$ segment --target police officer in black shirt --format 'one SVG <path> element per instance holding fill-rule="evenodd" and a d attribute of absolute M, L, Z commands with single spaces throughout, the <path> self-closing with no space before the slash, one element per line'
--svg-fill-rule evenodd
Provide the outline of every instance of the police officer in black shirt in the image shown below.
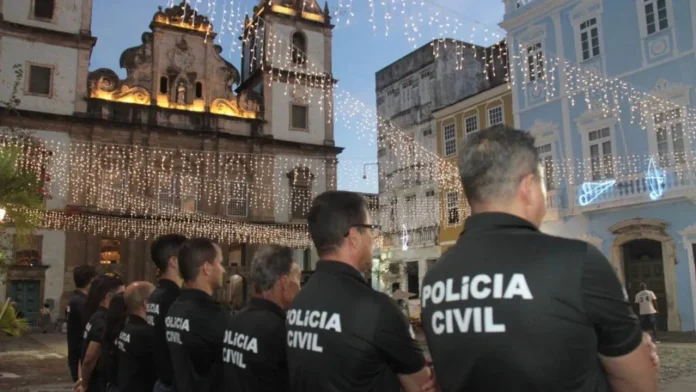
<path fill-rule="evenodd" d="M 320 195 L 315 199 L 308 215 L 309 231 L 321 259 L 317 265 L 316 271 L 295 299 L 287 315 L 288 331 L 287 336 L 290 389 L 295 392 L 355 391 L 364 392 L 390 392 L 431 390 L 434 385 L 420 349 L 404 315 L 390 298 L 369 287 L 362 274 L 371 270 L 373 239 L 378 233 L 378 227 L 372 224 L 365 199 L 356 193 L 340 191 L 329 191 Z"/>
<path fill-rule="evenodd" d="M 149 325 L 154 326 L 154 347 L 157 381 L 154 392 L 170 392 L 173 381 L 172 367 L 165 334 L 165 317 L 171 305 L 180 295 L 181 277 L 178 266 L 177 255 L 181 245 L 187 240 L 184 236 L 176 234 L 159 236 L 151 245 L 151 258 L 159 270 L 160 276 L 157 287 L 148 300 L 146 319 Z"/>
<path fill-rule="evenodd" d="M 68 357 L 68 362 L 73 382 L 78 381 L 78 369 L 82 348 L 82 340 L 85 324 L 88 321 L 85 316 L 85 309 L 88 291 L 91 284 L 97 274 L 94 266 L 85 265 L 81 265 L 74 268 L 73 275 L 75 289 L 70 299 L 66 309 Z"/>
<path fill-rule="evenodd" d="M 262 246 L 256 253 L 251 268 L 251 276 L 257 295 L 252 298 L 248 307 L 232 317 L 225 332 L 223 354 L 225 381 L 226 391 L 243 392 L 288 392 L 288 374 L 286 352 L 286 335 L 285 312 L 300 288 L 301 271 L 298 265 L 293 262 L 293 251 L 289 248 L 277 245 Z"/>
<path fill-rule="evenodd" d="M 122 392 L 152 392 L 156 379 L 154 349 L 154 329 L 145 322 L 147 300 L 155 288 L 150 282 L 133 282 L 126 288 L 124 296 L 127 308 L 127 318 L 126 323 L 119 335 L 116 342 L 118 353 L 118 369 L 117 382 L 118 390 Z"/>
<path fill-rule="evenodd" d="M 106 273 L 95 277 L 88 294 L 86 306 L 86 316 L 90 318 L 85 327 L 83 335 L 83 345 L 80 366 L 80 374 L 75 387 L 78 391 L 86 390 L 90 392 L 103 392 L 106 388 L 106 375 L 99 371 L 98 365 L 102 352 L 102 337 L 104 332 L 108 310 L 113 296 L 124 291 L 123 282 L 118 274 Z"/>
<path fill-rule="evenodd" d="M 534 138 L 526 132 L 498 126 L 467 137 L 459 153 L 461 181 L 472 212 L 458 241 L 425 276 L 421 295 L 423 324 L 438 381 L 444 392 L 465 391 L 656 391 L 656 356 L 653 346 L 644 337 L 624 291 L 609 261 L 594 247 L 584 242 L 545 235 L 538 230 L 544 218 L 546 193 Z"/>
<path fill-rule="evenodd" d="M 185 287 L 178 298 L 171 306 L 165 319 L 166 334 L 173 370 L 173 389 L 179 392 L 205 392 L 223 390 L 222 351 L 224 331 L 231 316 L 212 297 L 213 291 L 221 287 L 225 270 L 222 265 L 222 255 L 219 246 L 207 238 L 188 239 L 181 247 L 178 256 L 179 270 L 185 282 Z"/>

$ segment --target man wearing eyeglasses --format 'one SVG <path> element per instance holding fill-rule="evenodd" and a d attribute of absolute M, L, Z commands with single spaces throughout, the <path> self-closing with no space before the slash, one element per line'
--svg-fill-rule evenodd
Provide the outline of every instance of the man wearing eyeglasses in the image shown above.
<path fill-rule="evenodd" d="M 291 391 L 301 392 L 350 391 L 400 392 L 435 391 L 434 382 L 406 319 L 392 300 L 384 294 L 373 290 L 364 279 L 363 274 L 371 270 L 373 241 L 379 234 L 379 227 L 372 223 L 365 199 L 356 193 L 341 191 L 327 191 L 314 200 L 308 216 L 309 231 L 321 260 L 317 263 L 316 272 L 296 297 L 287 315 L 287 353 Z"/>

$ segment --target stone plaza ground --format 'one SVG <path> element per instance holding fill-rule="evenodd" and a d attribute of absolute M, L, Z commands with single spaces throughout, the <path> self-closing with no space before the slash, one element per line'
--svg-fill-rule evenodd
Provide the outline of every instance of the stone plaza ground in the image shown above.
<path fill-rule="evenodd" d="M 7 392 L 68 392 L 72 390 L 72 384 L 67 367 L 65 335 L 60 333 L 39 334 L 34 333 L 22 338 L 0 337 L 0 391 Z M 692 392 L 696 390 L 696 342 L 683 343 L 692 339 L 673 339 L 673 342 L 667 341 L 658 346 L 662 363 L 660 392 Z"/>

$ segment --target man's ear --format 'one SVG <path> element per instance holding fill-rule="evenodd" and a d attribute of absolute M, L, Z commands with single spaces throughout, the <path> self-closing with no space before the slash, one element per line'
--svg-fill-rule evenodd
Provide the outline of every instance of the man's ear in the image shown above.
<path fill-rule="evenodd" d="M 168 263 L 168 267 L 171 269 L 178 269 L 178 260 L 176 256 L 173 256 L 169 258 Z"/>

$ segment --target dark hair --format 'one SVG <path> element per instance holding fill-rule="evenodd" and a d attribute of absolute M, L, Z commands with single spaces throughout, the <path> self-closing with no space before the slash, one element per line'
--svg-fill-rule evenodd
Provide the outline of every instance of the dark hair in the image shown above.
<path fill-rule="evenodd" d="M 125 325 L 127 314 L 126 312 L 127 308 L 123 293 L 119 293 L 112 298 L 106 317 L 105 326 L 102 336 L 102 355 L 98 364 L 101 373 L 106 375 L 108 382 L 116 383 L 117 368 L 118 362 L 118 350 L 115 342 Z"/>
<path fill-rule="evenodd" d="M 278 245 L 266 245 L 259 248 L 255 254 L 252 263 L 250 273 L 253 282 L 257 293 L 264 292 L 272 288 L 279 278 L 290 273 L 293 262 L 293 251 L 289 247 Z"/>
<path fill-rule="evenodd" d="M 99 307 L 101 303 L 107 295 L 107 294 L 116 292 L 119 287 L 123 285 L 123 281 L 119 275 L 112 273 L 106 273 L 98 276 L 93 281 L 87 296 L 85 310 L 85 318 L 84 323 L 86 324 Z"/>
<path fill-rule="evenodd" d="M 477 203 L 494 200 L 505 200 L 513 196 L 516 188 L 524 177 L 530 174 L 540 176 L 539 170 L 538 153 L 535 147 L 535 139 L 527 132 L 501 125 L 497 125 L 482 131 L 477 132 L 467 137 L 462 144 L 459 154 L 459 167 L 460 177 L 466 197 L 470 203 Z"/>
<path fill-rule="evenodd" d="M 646 290 L 647 288 L 647 284 L 645 283 L 640 283 L 639 287 L 643 290 Z"/>
<path fill-rule="evenodd" d="M 90 265 L 81 265 L 74 268 L 73 273 L 73 277 L 76 288 L 82 289 L 88 286 L 89 284 L 97 275 L 96 269 Z"/>
<path fill-rule="evenodd" d="M 50 305 L 48 303 L 44 303 L 44 308 L 50 308 Z"/>
<path fill-rule="evenodd" d="M 204 238 L 194 238 L 185 241 L 180 248 L 178 255 L 178 262 L 180 274 L 184 280 L 189 281 L 195 280 L 199 274 L 201 266 L 205 263 L 212 263 L 217 255 L 217 250 L 215 245 L 210 239 Z"/>
<path fill-rule="evenodd" d="M 309 232 L 320 257 L 325 254 L 341 247 L 347 234 L 352 227 L 366 223 L 367 213 L 367 202 L 362 196 L 354 192 L 342 191 L 328 191 L 321 194 L 314 199 L 307 217 Z M 363 231 L 362 227 L 357 230 Z"/>
<path fill-rule="evenodd" d="M 172 257 L 176 257 L 181 246 L 186 240 L 185 236 L 177 234 L 169 234 L 160 236 L 153 241 L 150 248 L 151 259 L 160 271 L 163 272 L 167 270 L 169 259 Z"/>

